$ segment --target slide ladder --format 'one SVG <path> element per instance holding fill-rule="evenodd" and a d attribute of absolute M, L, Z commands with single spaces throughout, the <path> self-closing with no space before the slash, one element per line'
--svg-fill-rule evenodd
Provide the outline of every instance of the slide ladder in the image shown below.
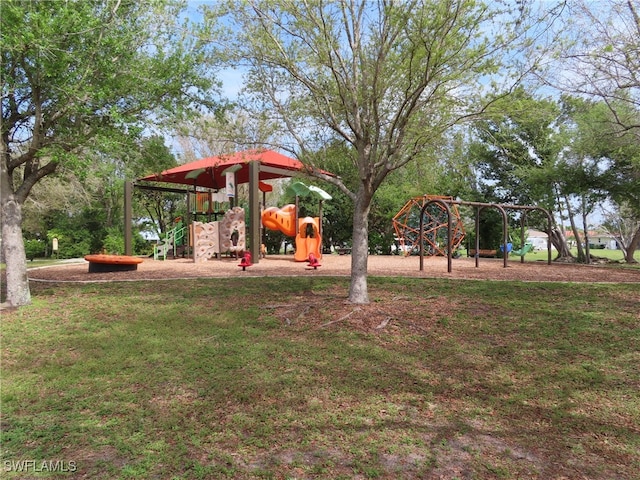
<path fill-rule="evenodd" d="M 180 224 L 167 232 L 163 243 L 154 246 L 154 260 L 160 260 L 158 259 L 166 260 L 167 255 L 171 250 L 174 257 L 176 257 L 177 251 L 177 245 L 183 245 L 186 234 L 186 227 Z"/>

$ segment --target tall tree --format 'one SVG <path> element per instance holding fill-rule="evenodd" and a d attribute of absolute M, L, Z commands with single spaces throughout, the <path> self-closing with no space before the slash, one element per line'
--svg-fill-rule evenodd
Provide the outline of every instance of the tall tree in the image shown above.
<path fill-rule="evenodd" d="M 602 101 L 610 113 L 609 121 L 613 126 L 600 125 L 601 130 L 605 130 L 622 144 L 627 144 L 623 148 L 628 154 L 608 157 L 616 163 L 613 171 L 629 180 L 610 191 L 615 202 L 621 205 L 628 205 L 632 212 L 638 210 L 634 205 L 640 205 L 638 183 L 640 179 L 640 157 L 637 153 L 640 142 L 640 9 L 636 0 L 604 0 L 596 2 L 589 2 L 582 0 L 570 0 L 567 5 L 565 21 L 560 23 L 566 41 L 557 43 L 557 54 L 552 57 L 558 59 L 549 64 L 549 69 L 543 74 L 545 83 L 572 95 Z M 639 243 L 635 241 L 631 243 L 631 256 L 627 260 L 633 259 L 633 251 Z M 634 237 L 640 238 L 640 229 Z M 628 156 L 629 150 L 637 152 Z"/>
<path fill-rule="evenodd" d="M 145 223 L 144 228 L 149 231 L 154 230 L 158 239 L 163 238 L 164 234 L 173 227 L 173 221 L 178 216 L 180 211 L 186 211 L 185 195 L 158 191 L 136 189 L 134 197 L 134 220 L 140 223 L 141 221 Z M 136 153 L 135 158 L 126 165 L 131 172 L 128 178 L 139 178 L 153 172 L 159 172 L 177 166 L 176 158 L 165 144 L 164 138 L 157 136 L 143 139 Z"/>
<path fill-rule="evenodd" d="M 590 215 L 606 198 L 628 204 L 637 204 L 640 184 L 632 159 L 638 156 L 638 147 L 628 143 L 632 136 L 618 136 L 619 126 L 610 121 L 610 113 L 602 101 L 596 102 L 576 97 L 565 96 L 558 102 L 547 99 L 538 99 L 524 90 L 519 90 L 507 101 L 495 105 L 496 115 L 475 124 L 479 142 L 472 146 L 471 151 L 480 172 L 480 185 L 486 198 L 515 203 L 536 203 L 555 213 L 560 220 L 552 230 L 552 240 L 561 257 L 571 256 L 564 238 L 564 219 L 569 221 L 575 237 L 585 239 L 578 243 L 578 261 L 590 263 L 588 231 Z"/>
<path fill-rule="evenodd" d="M 610 138 L 599 130 L 602 126 L 599 116 L 598 104 L 584 99 L 564 95 L 561 100 L 562 114 L 559 121 L 564 132 L 565 144 L 557 160 L 556 175 L 551 181 L 555 183 L 565 206 L 576 239 L 582 238 L 577 243 L 577 257 L 579 262 L 591 263 L 590 247 L 590 224 L 589 217 L 607 196 L 607 183 L 608 170 L 604 152 L 607 151 Z M 577 215 L 581 216 L 582 224 L 582 235 L 579 234 L 575 219 Z"/>
<path fill-rule="evenodd" d="M 635 224 L 639 227 L 628 242 L 618 241 L 625 254 L 626 262 L 634 262 L 634 252 L 640 245 L 640 142 L 638 137 L 620 125 L 616 118 L 632 118 L 635 114 L 640 124 L 640 110 L 632 111 L 633 107 L 628 104 L 617 106 L 617 117 L 611 112 L 610 103 L 601 100 L 591 101 L 574 98 L 571 104 L 580 107 L 574 115 L 579 132 L 578 140 L 575 144 L 576 150 L 586 157 L 593 173 L 590 177 L 596 180 L 591 183 L 589 196 L 595 198 L 606 196 L 607 200 L 615 206 L 615 211 L 624 216 L 613 223 L 626 226 Z M 611 223 L 611 214 L 606 220 Z"/>
<path fill-rule="evenodd" d="M 200 104 L 212 105 L 212 75 L 205 68 L 205 49 L 191 35 L 196 28 L 181 19 L 181 4 L 173 0 L 138 2 L 134 0 L 95 0 L 46 2 L 34 0 L 3 0 L 1 4 L 2 83 L 0 165 L 0 201 L 2 213 L 2 243 L 7 265 L 7 303 L 16 306 L 28 304 L 30 300 L 21 227 L 22 207 L 33 186 L 43 178 L 73 169 L 89 169 L 89 151 L 105 151 L 126 137 L 134 137 L 146 128 L 160 125 L 168 119 L 183 116 Z"/>
<path fill-rule="evenodd" d="M 568 192 L 562 189 L 558 168 L 566 142 L 564 129 L 559 122 L 561 114 L 560 106 L 553 100 L 536 98 L 520 87 L 510 98 L 493 104 L 491 115 L 474 125 L 478 141 L 471 144 L 470 153 L 478 167 L 479 179 L 478 186 L 483 198 L 489 201 L 518 204 L 536 204 L 551 212 L 556 211 L 561 221 L 564 216 L 563 203 L 572 220 L 574 216 L 569 204 L 565 201 Z M 551 234 L 551 239 L 561 258 L 571 256 L 564 234 L 563 221 L 554 223 Z"/>
<path fill-rule="evenodd" d="M 635 250 L 640 247 L 640 216 L 637 212 L 639 207 L 636 204 L 633 209 L 630 204 L 626 203 L 620 204 L 614 203 L 612 211 L 607 212 L 603 226 L 615 239 L 619 247 L 623 252 L 626 263 L 637 263 L 634 257 Z"/>
<path fill-rule="evenodd" d="M 472 0 L 412 0 L 401 2 L 387 0 L 291 1 L 234 0 L 220 3 L 209 11 L 209 17 L 225 28 L 214 37 L 228 55 L 227 61 L 247 69 L 244 107 L 258 115 L 269 115 L 273 124 L 280 127 L 287 143 L 279 146 L 290 151 L 322 177 L 317 168 L 323 166 L 316 153 L 325 145 L 338 141 L 349 147 L 344 162 L 357 174 L 358 182 L 353 189 L 336 177 L 323 177 L 339 187 L 354 203 L 352 260 L 349 300 L 354 303 L 368 303 L 367 274 L 369 215 L 374 195 L 389 173 L 411 163 L 424 152 L 436 147 L 449 129 L 483 111 L 491 97 L 480 94 L 493 89 L 497 81 L 517 82 L 523 66 L 520 61 L 532 60 L 513 47 L 529 33 L 528 26 L 538 21 L 527 8 L 527 2 L 484 2 Z M 508 4 L 516 6 L 517 11 L 509 11 Z"/>
<path fill-rule="evenodd" d="M 566 20 L 562 25 L 567 41 L 558 43 L 559 48 L 558 57 L 561 66 L 551 64 L 551 70 L 546 73 L 546 82 L 574 95 L 585 97 L 596 97 L 603 100 L 612 113 L 614 121 L 626 132 L 640 139 L 640 117 L 626 115 L 628 111 L 640 111 L 640 8 L 635 0 L 605 0 L 594 2 L 588 2 L 584 0 L 570 0 L 568 6 Z"/>

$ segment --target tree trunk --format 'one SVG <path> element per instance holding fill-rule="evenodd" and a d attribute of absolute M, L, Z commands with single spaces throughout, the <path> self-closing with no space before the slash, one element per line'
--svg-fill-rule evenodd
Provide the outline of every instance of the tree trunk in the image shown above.
<path fill-rule="evenodd" d="M 552 227 L 551 234 L 551 241 L 552 245 L 556 248 L 557 254 L 557 258 L 566 258 L 570 256 L 570 253 L 563 233 L 557 225 Z"/>
<path fill-rule="evenodd" d="M 31 303 L 31 297 L 27 275 L 26 258 L 21 226 L 22 222 L 22 206 L 15 198 L 10 185 L 6 164 L 3 158 L 0 169 L 0 195 L 2 246 L 6 263 L 6 284 L 7 292 L 6 303 L 11 306 L 16 307 L 27 305 Z"/>
<path fill-rule="evenodd" d="M 556 248 L 557 254 L 556 260 L 568 258 L 573 258 L 568 245 L 562 224 L 558 225 L 555 216 L 552 216 L 551 234 L 550 238 L 552 245 Z M 562 215 L 560 210 L 558 213 L 562 222 Z M 559 205 L 562 199 L 558 196 L 558 203 Z"/>
<path fill-rule="evenodd" d="M 582 217 L 584 237 L 585 259 L 585 264 L 591 264 L 590 241 L 589 233 L 588 228 L 588 217 L 586 213 L 585 203 L 583 198 L 583 204 Z"/>
<path fill-rule="evenodd" d="M 368 222 L 371 200 L 371 196 L 365 193 L 362 187 L 357 194 L 354 207 L 351 267 L 351 280 L 348 299 L 350 303 L 359 304 L 369 304 L 367 280 L 368 258 Z"/>
<path fill-rule="evenodd" d="M 580 232 L 575 221 L 575 216 L 571 207 L 569 201 L 567 197 L 565 197 L 566 208 L 567 210 L 567 215 L 571 225 L 572 231 L 576 240 L 577 254 L 577 261 L 581 263 L 585 263 L 586 259 L 583 246 L 582 241 L 583 240 L 580 235 Z"/>
<path fill-rule="evenodd" d="M 631 240 L 627 248 L 624 253 L 625 253 L 625 261 L 628 263 L 637 263 L 634 257 L 635 252 L 640 246 L 640 226 L 636 231 Z"/>

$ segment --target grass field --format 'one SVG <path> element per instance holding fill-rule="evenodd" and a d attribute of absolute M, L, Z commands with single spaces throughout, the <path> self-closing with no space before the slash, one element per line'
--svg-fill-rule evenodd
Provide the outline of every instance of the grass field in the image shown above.
<path fill-rule="evenodd" d="M 313 278 L 256 278 L 65 285 L 33 283 L 33 306 L 2 314 L 2 478 L 183 479 L 323 478 L 443 479 L 633 479 L 640 470 L 640 286 L 370 278 L 370 306 L 346 305 L 347 279 Z"/>
<path fill-rule="evenodd" d="M 623 254 L 621 250 L 605 249 L 593 249 L 589 251 L 593 257 L 597 257 L 615 262 L 624 262 Z M 525 261 L 547 261 L 548 256 L 547 249 L 542 250 L 538 250 L 525 254 Z M 634 259 L 640 263 L 640 250 L 637 250 L 634 254 Z M 512 259 L 518 259 L 521 257 L 511 254 L 509 258 Z M 573 248 L 571 251 L 574 256 L 577 256 L 577 249 Z M 554 249 L 552 252 L 552 259 L 555 259 L 557 253 Z M 466 256 L 466 250 L 461 250 L 461 255 Z"/>
<path fill-rule="evenodd" d="M 613 261 L 624 262 L 624 258 L 621 250 L 603 249 L 591 249 L 590 254 L 595 257 L 606 259 Z M 539 250 L 539 251 L 527 253 L 525 256 L 526 261 L 547 261 L 547 250 Z M 640 263 L 640 249 L 634 253 L 634 259 Z M 577 251 L 574 247 L 572 250 L 573 255 L 577 256 Z M 552 258 L 555 258 L 555 250 L 552 254 Z M 518 257 L 511 256 L 514 258 L 520 258 Z"/>

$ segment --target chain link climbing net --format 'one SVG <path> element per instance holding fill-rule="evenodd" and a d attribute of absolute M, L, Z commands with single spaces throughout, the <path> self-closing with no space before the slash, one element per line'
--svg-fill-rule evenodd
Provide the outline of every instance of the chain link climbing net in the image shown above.
<path fill-rule="evenodd" d="M 447 234 L 448 224 L 447 213 L 444 207 L 438 203 L 433 203 L 425 209 L 423 240 L 424 255 L 439 255 L 446 256 L 449 248 L 454 252 L 458 249 L 464 240 L 465 232 L 457 205 L 450 203 L 452 228 L 451 244 L 447 245 Z M 418 254 L 420 250 L 420 213 L 425 205 L 432 200 L 453 200 L 453 197 L 446 196 L 424 195 L 411 198 L 393 218 L 393 226 L 402 252 L 407 255 Z"/>

